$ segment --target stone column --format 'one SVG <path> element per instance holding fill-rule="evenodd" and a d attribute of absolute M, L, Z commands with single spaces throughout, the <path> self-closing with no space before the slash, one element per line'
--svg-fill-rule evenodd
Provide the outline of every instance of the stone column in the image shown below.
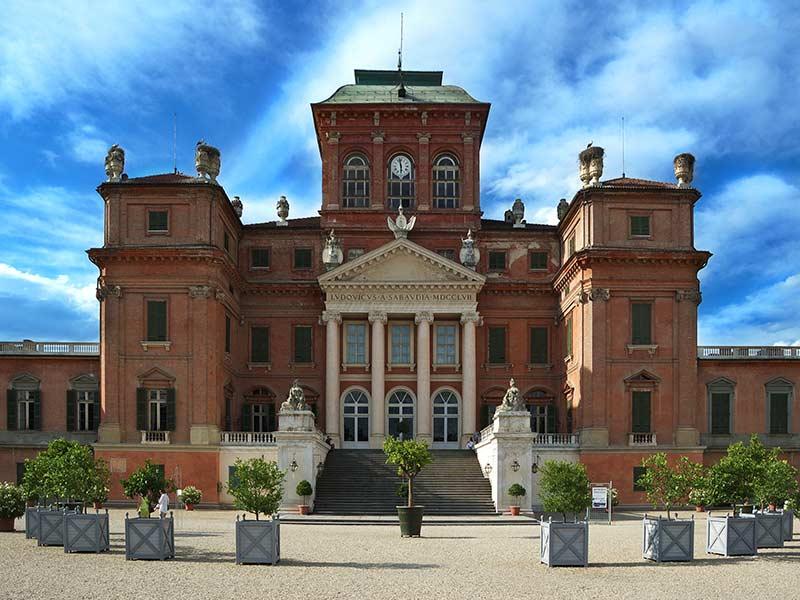
<path fill-rule="evenodd" d="M 462 398 L 463 404 L 462 411 L 462 445 L 466 442 L 475 430 L 476 425 L 477 399 L 477 382 L 476 378 L 477 368 L 476 362 L 477 358 L 476 349 L 476 327 L 481 319 L 477 312 L 466 312 L 461 315 L 462 333 L 462 351 L 461 355 L 462 375 Z"/>
<path fill-rule="evenodd" d="M 387 314 L 383 312 L 370 312 L 368 317 L 371 324 L 371 394 L 370 419 L 370 448 L 381 448 L 385 434 L 385 334 L 384 327 L 387 321 Z"/>
<path fill-rule="evenodd" d="M 417 326 L 417 348 L 416 357 L 417 379 L 417 438 L 428 442 L 432 442 L 432 416 L 430 392 L 430 325 L 433 320 L 433 316 L 431 312 L 424 311 L 416 314 L 415 319 Z"/>
<path fill-rule="evenodd" d="M 325 390 L 325 430 L 337 446 L 341 446 L 341 440 L 339 436 L 339 422 L 340 408 L 339 404 L 340 388 L 340 368 L 341 363 L 340 356 L 340 334 L 341 314 L 334 311 L 324 311 L 321 318 L 322 322 L 326 323 L 326 367 Z"/>

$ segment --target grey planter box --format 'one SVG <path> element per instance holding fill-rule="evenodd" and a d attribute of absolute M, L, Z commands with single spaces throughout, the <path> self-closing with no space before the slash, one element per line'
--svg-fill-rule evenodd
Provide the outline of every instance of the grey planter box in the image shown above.
<path fill-rule="evenodd" d="M 693 560 L 694 554 L 694 520 L 669 520 L 644 516 L 643 523 L 643 558 L 658 562 L 687 561 Z"/>
<path fill-rule="evenodd" d="M 741 517 L 755 520 L 755 542 L 757 548 L 779 548 L 784 546 L 783 523 L 783 515 L 777 513 L 763 513 L 745 514 Z"/>
<path fill-rule="evenodd" d="M 25 512 L 25 525 L 26 539 L 38 539 L 39 519 L 38 512 L 40 507 L 26 507 Z"/>
<path fill-rule="evenodd" d="M 588 522 L 566 523 L 550 521 L 541 523 L 540 544 L 540 562 L 551 566 L 588 566 Z"/>
<path fill-rule="evenodd" d="M 272 520 L 251 520 L 241 519 L 237 517 L 235 533 L 236 537 L 236 564 L 277 564 L 280 559 L 280 522 L 277 517 Z"/>
<path fill-rule="evenodd" d="M 65 510 L 52 510 L 38 509 L 38 536 L 37 538 L 39 546 L 63 546 L 64 532 L 64 522 Z"/>
<path fill-rule="evenodd" d="M 71 513 L 64 515 L 64 552 L 104 552 L 110 550 L 109 531 L 109 517 L 106 509 L 106 513 L 83 514 Z"/>
<path fill-rule="evenodd" d="M 171 512 L 169 517 L 149 518 L 129 518 L 126 513 L 125 528 L 125 538 L 126 560 L 163 560 L 175 557 L 174 530 L 174 520 Z"/>
<path fill-rule="evenodd" d="M 757 554 L 755 527 L 756 523 L 754 518 L 736 518 L 728 516 L 714 517 L 709 514 L 707 520 L 707 534 L 706 549 L 707 553 L 712 553 L 726 556 L 753 555 Z"/>
<path fill-rule="evenodd" d="M 791 541 L 793 538 L 793 533 L 794 511 L 791 509 L 786 509 L 782 511 L 783 519 L 783 537 L 784 541 Z"/>

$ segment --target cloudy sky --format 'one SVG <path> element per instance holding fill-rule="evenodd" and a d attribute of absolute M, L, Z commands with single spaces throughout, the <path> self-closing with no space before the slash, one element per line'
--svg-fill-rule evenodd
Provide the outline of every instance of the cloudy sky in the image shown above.
<path fill-rule="evenodd" d="M 482 151 L 482 200 L 486 216 L 498 219 L 517 195 L 526 201 L 528 222 L 554 222 L 557 199 L 572 196 L 578 188 L 576 156 L 589 140 L 606 148 L 606 178 L 621 174 L 620 119 L 626 120 L 626 173 L 630 176 L 673 181 L 671 157 L 684 150 L 698 156 L 695 184 L 703 192 L 696 214 L 696 247 L 715 253 L 701 277 L 704 296 L 699 327 L 700 344 L 800 344 L 800 66 L 795 39 L 800 20 L 792 2 L 613 2 L 603 3 L 534 1 L 282 2 L 215 1 L 210 3 L 69 1 L 40 3 L 9 0 L 0 25 L 0 339 L 96 340 L 98 324 L 94 285 L 97 272 L 83 251 L 102 244 L 102 204 L 94 189 L 103 179 L 103 157 L 111 142 L 127 149 L 126 171 L 132 176 L 172 171 L 173 113 L 178 114 L 177 159 L 179 171 L 193 172 L 193 144 L 202 137 L 222 149 L 222 185 L 245 201 L 245 222 L 272 220 L 277 195 L 288 195 L 294 216 L 314 215 L 320 203 L 320 165 L 309 106 L 353 79 L 353 68 L 394 68 L 401 10 L 405 13 L 405 68 L 445 70 L 445 82 L 460 85 L 492 107 Z"/>

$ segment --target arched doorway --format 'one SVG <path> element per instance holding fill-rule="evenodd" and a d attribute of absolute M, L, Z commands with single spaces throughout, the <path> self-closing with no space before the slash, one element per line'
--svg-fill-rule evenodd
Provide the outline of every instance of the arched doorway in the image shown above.
<path fill-rule="evenodd" d="M 342 400 L 343 428 L 342 448 L 369 448 L 369 397 L 363 389 L 354 388 L 345 393 Z"/>
<path fill-rule="evenodd" d="M 459 448 L 460 414 L 459 408 L 460 404 L 458 397 L 454 390 L 444 389 L 436 393 L 433 400 L 433 447 L 440 448 Z"/>
<path fill-rule="evenodd" d="M 388 410 L 387 411 L 388 421 L 387 434 L 398 439 L 413 439 L 415 434 L 414 420 L 415 414 L 415 399 L 411 392 L 405 389 L 395 389 L 390 393 L 387 403 Z"/>
<path fill-rule="evenodd" d="M 524 396 L 527 410 L 531 413 L 531 431 L 535 433 L 556 433 L 557 429 L 557 414 L 553 394 L 547 390 L 541 389 L 529 390 Z"/>

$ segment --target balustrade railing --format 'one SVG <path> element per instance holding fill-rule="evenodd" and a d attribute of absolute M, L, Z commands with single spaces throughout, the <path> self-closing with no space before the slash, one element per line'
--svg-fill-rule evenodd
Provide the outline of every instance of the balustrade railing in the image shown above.
<path fill-rule="evenodd" d="M 491 424 L 480 431 L 480 441 L 484 441 L 490 438 L 494 435 L 493 430 L 493 424 Z"/>
<path fill-rule="evenodd" d="M 731 360 L 754 359 L 791 359 L 800 360 L 800 347 L 784 346 L 698 346 L 698 357 L 702 359 L 727 359 Z"/>
<path fill-rule="evenodd" d="M 170 431 L 141 431 L 141 443 L 154 445 L 163 444 L 170 444 Z"/>
<path fill-rule="evenodd" d="M 37 342 L 29 340 L 21 341 L 4 341 L 0 342 L 0 354 L 49 354 L 72 355 L 95 355 L 99 354 L 99 342 Z"/>
<path fill-rule="evenodd" d="M 579 434 L 575 433 L 537 433 L 532 444 L 538 447 L 543 447 L 547 446 L 552 447 L 578 447 L 579 443 Z"/>
<path fill-rule="evenodd" d="M 276 441 L 274 433 L 268 432 L 221 432 L 221 445 L 253 446 L 274 445 Z"/>
<path fill-rule="evenodd" d="M 649 433 L 629 433 L 629 446 L 657 446 L 656 433 L 651 432 Z"/>

